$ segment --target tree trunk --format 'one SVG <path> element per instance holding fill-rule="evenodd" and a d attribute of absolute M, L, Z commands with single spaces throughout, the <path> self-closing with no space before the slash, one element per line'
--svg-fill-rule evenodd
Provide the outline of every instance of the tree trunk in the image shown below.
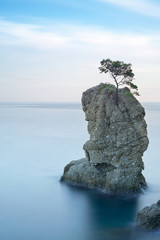
<path fill-rule="evenodd" d="M 112 75 L 113 79 L 114 78 L 116 85 L 116 94 L 115 98 L 116 96 L 115 103 L 117 106 L 119 105 L 118 92 L 119 85 L 117 80 L 116 77 L 117 76 Z"/>
<path fill-rule="evenodd" d="M 116 89 L 116 98 L 115 102 L 117 106 L 119 105 L 118 92 L 118 86 Z"/>

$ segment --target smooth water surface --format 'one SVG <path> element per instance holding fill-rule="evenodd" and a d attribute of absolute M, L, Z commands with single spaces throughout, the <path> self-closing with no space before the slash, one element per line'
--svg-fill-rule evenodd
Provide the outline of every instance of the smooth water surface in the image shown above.
<path fill-rule="evenodd" d="M 0 239 L 3 240 L 132 240 L 151 239 L 156 240 L 160 239 L 160 232 L 158 231 L 149 233 L 138 230 L 135 226 L 135 220 L 137 211 L 143 207 L 151 204 L 160 199 L 160 177 L 159 173 L 160 165 L 159 155 L 160 151 L 160 103 L 145 103 L 146 115 L 150 142 L 148 150 L 145 153 L 143 158 L 145 165 L 145 169 L 144 174 L 149 186 L 145 193 L 139 196 L 125 197 L 105 195 L 97 192 L 68 186 L 59 182 L 64 166 L 71 161 L 84 157 L 84 153 L 82 147 L 84 143 L 89 137 L 87 131 L 87 124 L 85 121 L 84 114 L 79 104 L 0 104 L 0 214 Z"/>

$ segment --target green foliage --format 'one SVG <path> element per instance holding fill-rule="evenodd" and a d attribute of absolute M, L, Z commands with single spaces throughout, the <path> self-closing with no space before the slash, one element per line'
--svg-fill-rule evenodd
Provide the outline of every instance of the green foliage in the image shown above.
<path fill-rule="evenodd" d="M 100 93 L 103 89 L 107 88 L 108 91 L 111 95 L 115 90 L 115 86 L 112 84 L 108 83 L 104 83 L 104 84 L 100 86 L 98 90 L 99 90 Z"/>
<path fill-rule="evenodd" d="M 133 95 L 140 96 L 139 92 L 135 91 L 136 92 L 132 92 Z"/>
<path fill-rule="evenodd" d="M 127 98 L 131 100 L 133 97 L 133 93 L 132 93 L 129 91 L 125 91 L 124 94 Z"/>
<path fill-rule="evenodd" d="M 124 94 L 125 95 L 131 97 L 134 95 L 129 91 L 125 91 Z"/>
<path fill-rule="evenodd" d="M 109 74 L 113 79 L 115 81 L 116 87 L 117 96 L 116 103 L 118 106 L 118 92 L 119 86 L 123 85 L 127 85 L 130 89 L 131 91 L 133 88 L 134 92 L 133 90 L 132 94 L 139 96 L 138 87 L 134 84 L 132 82 L 134 78 L 134 74 L 131 67 L 133 66 L 130 64 L 131 63 L 127 64 L 122 61 L 113 61 L 109 59 L 104 59 L 100 62 L 101 66 L 99 67 L 100 73 L 109 73 Z"/>
<path fill-rule="evenodd" d="M 99 92 L 100 92 L 107 87 L 105 82 L 103 85 L 102 85 L 98 88 Z"/>
<path fill-rule="evenodd" d="M 113 84 L 107 83 L 106 82 L 106 86 L 107 88 L 109 93 L 112 94 L 114 91 L 115 93 L 115 86 Z"/>
<path fill-rule="evenodd" d="M 117 79 L 118 81 L 118 77 L 123 77 L 125 81 L 126 80 L 130 81 L 132 78 L 133 80 L 134 74 L 131 68 L 131 64 L 127 64 L 122 61 L 113 61 L 109 59 L 104 60 L 104 59 L 99 63 L 101 63 L 101 67 L 99 67 L 100 72 L 102 73 L 102 72 L 106 73 L 110 73 L 112 77 Z"/>

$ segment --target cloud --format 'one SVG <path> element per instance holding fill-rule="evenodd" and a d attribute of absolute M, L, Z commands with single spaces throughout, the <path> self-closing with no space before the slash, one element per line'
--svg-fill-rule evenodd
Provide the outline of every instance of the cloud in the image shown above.
<path fill-rule="evenodd" d="M 1 33 L 0 45 L 8 45 L 27 46 L 31 46 L 37 48 L 46 49 L 55 48 L 67 45 L 68 41 L 67 37 L 57 34 L 59 33 L 43 31 L 44 30 L 40 28 L 42 27 L 37 25 L 27 24 L 16 23 L 0 20 L 0 35 Z"/>
<path fill-rule="evenodd" d="M 123 7 L 131 11 L 132 11 L 145 15 L 152 17 L 155 17 L 160 18 L 160 4 L 153 3 L 152 1 L 142 0 L 135 0 L 131 1 L 127 0 L 96 0 L 103 2 L 108 3 L 122 7 Z"/>
<path fill-rule="evenodd" d="M 120 32 L 110 31 L 106 29 L 100 27 L 87 25 L 70 25 L 53 23 L 47 26 L 43 25 L 26 24 L 10 22 L 8 21 L 0 20 L 0 46 L 10 46 L 17 47 L 21 46 L 41 50 L 54 50 L 55 54 L 63 56 L 64 53 L 68 54 L 73 55 L 79 54 L 79 56 L 87 54 L 98 56 L 104 55 L 111 56 L 121 56 L 123 57 L 129 54 L 130 58 L 135 58 L 148 59 L 154 57 L 160 57 L 160 34 L 155 32 L 147 34 L 134 33 Z"/>
<path fill-rule="evenodd" d="M 53 27 L 48 27 L 38 25 L 17 23 L 10 22 L 8 21 L 0 20 L 0 34 L 1 36 L 0 41 L 0 45 L 11 46 L 26 46 L 41 49 L 50 49 L 48 50 L 57 49 L 82 49 L 97 49 L 97 51 L 103 51 L 104 48 L 109 49 L 113 48 L 119 51 L 123 48 L 126 49 L 132 49 L 133 52 L 135 49 L 138 55 L 138 49 L 147 52 L 153 52 L 153 42 L 155 41 L 157 46 L 159 47 L 160 36 L 158 35 L 133 34 L 129 33 L 119 33 L 101 28 L 92 26 L 68 25 L 59 25 L 53 24 Z"/>
<path fill-rule="evenodd" d="M 3 85 L 0 90 L 0 99 L 4 101 L 8 99 L 13 100 L 24 101 L 28 99 L 32 91 L 32 96 L 29 100 L 34 100 L 61 101 L 63 90 L 64 92 L 63 101 L 79 101 L 81 96 L 81 92 L 90 86 L 95 85 L 99 82 L 106 81 L 106 76 L 99 75 L 98 66 L 100 61 L 104 58 L 108 58 L 122 60 L 125 62 L 131 62 L 137 79 L 139 79 L 139 86 L 141 91 L 144 92 L 144 86 L 148 88 L 155 81 L 155 89 L 159 84 L 159 70 L 160 48 L 160 33 L 145 34 L 121 32 L 110 31 L 101 27 L 77 25 L 57 24 L 38 25 L 18 23 L 0 20 L 0 49 L 1 61 L 0 68 L 2 69 L 1 74 L 1 82 Z"/>

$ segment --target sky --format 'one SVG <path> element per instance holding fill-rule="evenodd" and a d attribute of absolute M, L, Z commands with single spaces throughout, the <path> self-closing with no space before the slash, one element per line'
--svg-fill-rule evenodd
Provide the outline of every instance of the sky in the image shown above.
<path fill-rule="evenodd" d="M 108 82 L 112 83 L 112 79 L 106 74 L 100 74 L 98 68 L 102 59 L 120 60 L 132 64 L 132 68 L 135 75 L 134 83 L 139 87 L 140 97 L 137 99 L 142 102 L 160 102 L 160 4 L 159 0 L 0 0 L 0 102 L 80 102 L 83 91 L 102 82 Z"/>

